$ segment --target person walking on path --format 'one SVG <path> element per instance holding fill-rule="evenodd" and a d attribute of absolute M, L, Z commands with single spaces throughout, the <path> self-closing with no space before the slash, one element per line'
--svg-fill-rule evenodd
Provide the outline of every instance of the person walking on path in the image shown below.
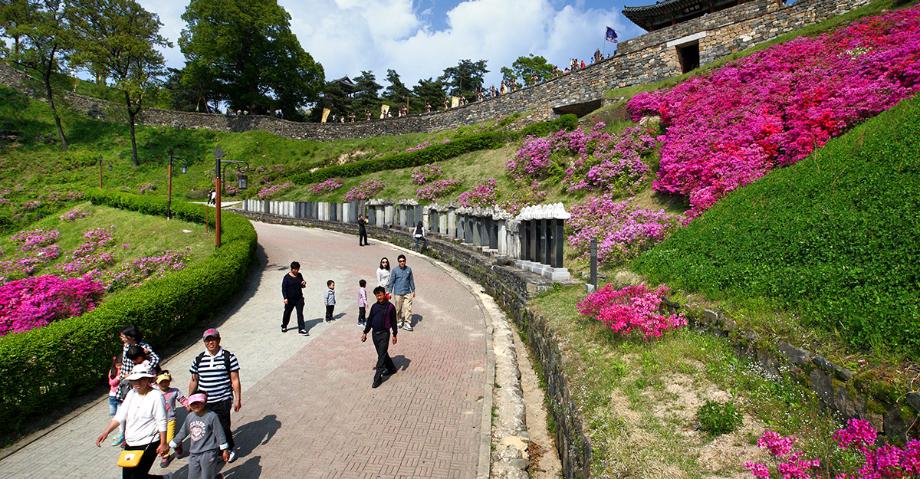
<path fill-rule="evenodd" d="M 376 298 L 376 302 L 372 307 L 361 337 L 361 342 L 366 342 L 368 332 L 373 331 L 372 340 L 377 353 L 377 359 L 372 388 L 376 388 L 388 377 L 396 372 L 396 367 L 388 353 L 390 334 L 392 330 L 392 344 L 397 345 L 396 308 L 388 301 L 385 289 L 379 285 L 373 292 Z"/>
<path fill-rule="evenodd" d="M 122 359 L 114 355 L 112 359 L 113 363 L 108 374 L 108 382 L 110 389 L 108 398 L 109 412 L 109 417 L 114 417 L 121 403 L 119 399 L 119 391 L 122 382 L 121 375 Z M 123 440 L 122 434 L 118 434 L 112 441 L 112 446 L 120 445 Z"/>
<path fill-rule="evenodd" d="M 327 280 L 327 291 L 324 297 L 324 302 L 326 310 L 325 319 L 328 322 L 333 320 L 333 316 L 334 308 L 336 303 L 335 294 L 335 282 L 332 280 Z"/>
<path fill-rule="evenodd" d="M 124 381 L 131 373 L 135 364 L 128 355 L 129 350 L 132 346 L 136 346 L 142 349 L 150 367 L 155 373 L 158 369 L 160 360 L 158 356 L 150 345 L 144 342 L 140 329 L 133 325 L 124 328 L 120 333 L 119 337 L 123 344 L 122 353 L 120 377 Z M 128 387 L 121 387 L 119 391 L 118 400 L 123 401 L 128 391 Z"/>
<path fill-rule="evenodd" d="M 117 428 L 123 429 L 126 446 L 124 450 L 137 451 L 141 454 L 139 463 L 133 467 L 122 467 L 122 479 L 159 478 L 148 473 L 157 456 L 165 454 L 168 450 L 166 439 L 167 421 L 165 403 L 161 392 L 152 387 L 154 375 L 150 369 L 138 367 L 126 378 L 131 382 L 132 388 L 108 425 L 98 437 L 95 443 L 98 448 L 111 432 Z"/>
<path fill-rule="evenodd" d="M 428 248 L 428 240 L 426 237 L 426 232 L 422 222 L 420 220 L 416 226 L 413 235 L 415 239 L 415 249 L 421 251 Z M 421 242 L 423 244 L 423 248 L 420 250 L 419 246 Z"/>
<path fill-rule="evenodd" d="M 376 272 L 377 280 L 377 285 L 385 288 L 386 293 L 390 293 L 390 282 L 391 270 L 389 261 L 387 257 L 383 257 L 380 261 L 379 266 Z"/>
<path fill-rule="evenodd" d="M 298 261 L 293 261 L 290 266 L 290 271 L 284 277 L 281 285 L 284 306 L 284 310 L 281 327 L 281 332 L 284 333 L 287 331 L 292 310 L 296 309 L 297 316 L 298 332 L 303 335 L 308 335 L 303 314 L 304 302 L 303 289 L 307 285 L 300 271 L 300 265 Z"/>
<path fill-rule="evenodd" d="M 206 409 L 207 395 L 202 392 L 189 397 L 189 407 L 191 411 L 187 416 L 177 435 L 169 444 L 179 454 L 182 450 L 181 444 L 186 437 L 190 437 L 190 443 L 188 465 L 188 479 L 216 479 L 224 476 L 217 473 L 218 465 L 218 456 L 226 462 L 230 459 L 229 445 L 218 417 L 215 413 Z"/>
<path fill-rule="evenodd" d="M 358 303 L 359 310 L 358 319 L 358 326 L 362 327 L 365 326 L 366 320 L 366 311 L 367 301 L 366 286 L 367 282 L 363 279 L 359 280 Z"/>
<path fill-rule="evenodd" d="M 239 412 L 241 408 L 241 384 L 239 374 L 240 367 L 236 356 L 220 346 L 221 338 L 217 329 L 209 328 L 202 335 L 206 350 L 196 357 L 190 369 L 191 377 L 188 388 L 190 396 L 200 390 L 207 394 L 207 403 L 208 409 L 216 413 L 219 419 L 228 443 L 229 457 L 228 462 L 232 462 L 236 459 L 235 444 L 231 429 L 231 406 L 234 412 Z"/>
<path fill-rule="evenodd" d="M 167 371 L 163 371 L 156 379 L 156 384 L 159 390 L 163 395 L 166 407 L 167 417 L 167 425 L 166 438 L 167 442 L 172 441 L 176 430 L 176 412 L 177 404 L 186 408 L 188 403 L 186 398 L 179 389 L 171 386 L 172 375 Z M 166 468 L 172 460 L 174 456 L 167 452 L 160 461 L 160 468 Z"/>
<path fill-rule="evenodd" d="M 368 222 L 366 216 L 360 215 L 357 220 L 359 231 L 359 246 L 364 246 L 368 245 L 366 226 Z"/>
<path fill-rule="evenodd" d="M 405 255 L 400 254 L 397 259 L 398 263 L 398 267 L 392 271 L 389 279 L 390 291 L 395 295 L 396 305 L 396 311 L 399 323 L 399 327 L 408 331 L 413 331 L 411 323 L 412 317 L 411 307 L 415 296 L 415 286 L 413 273 L 411 268 L 407 266 Z"/>

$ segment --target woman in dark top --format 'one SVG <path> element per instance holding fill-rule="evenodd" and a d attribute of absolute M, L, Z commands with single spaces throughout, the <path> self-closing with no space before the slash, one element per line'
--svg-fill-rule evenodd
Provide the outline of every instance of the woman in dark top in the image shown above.
<path fill-rule="evenodd" d="M 304 304 L 303 288 L 305 288 L 306 284 L 300 272 L 300 264 L 296 261 L 292 261 L 290 272 L 285 275 L 282 282 L 282 291 L 284 306 L 284 310 L 281 328 L 282 333 L 286 332 L 292 311 L 296 308 L 297 314 L 298 332 L 303 335 L 308 335 L 305 324 L 303 312 Z"/>

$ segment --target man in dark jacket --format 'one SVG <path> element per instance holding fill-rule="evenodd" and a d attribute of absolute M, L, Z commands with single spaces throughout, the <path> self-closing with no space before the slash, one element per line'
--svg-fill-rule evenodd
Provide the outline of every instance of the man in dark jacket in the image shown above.
<path fill-rule="evenodd" d="M 282 291 L 284 306 L 284 310 L 281 328 L 282 333 L 286 332 L 292 311 L 296 308 L 297 314 L 298 330 L 299 334 L 308 335 L 303 314 L 304 302 L 303 289 L 306 285 L 303 277 L 299 271 L 301 265 L 296 261 L 292 261 L 290 273 L 285 274 L 282 283 Z"/>
<path fill-rule="evenodd" d="M 359 231 L 359 246 L 363 246 L 368 245 L 366 226 L 368 222 L 366 216 L 360 215 L 357 220 Z"/>
<path fill-rule="evenodd" d="M 379 286 L 373 290 L 377 302 L 371 307 L 361 339 L 362 343 L 366 341 L 368 332 L 373 330 L 373 342 L 377 352 L 376 370 L 372 384 L 372 388 L 377 388 L 385 378 L 395 373 L 396 368 L 388 353 L 388 345 L 390 338 L 390 334 L 392 330 L 392 345 L 397 344 L 397 337 L 398 329 L 396 323 L 396 308 L 387 300 L 386 291 L 383 287 Z"/>

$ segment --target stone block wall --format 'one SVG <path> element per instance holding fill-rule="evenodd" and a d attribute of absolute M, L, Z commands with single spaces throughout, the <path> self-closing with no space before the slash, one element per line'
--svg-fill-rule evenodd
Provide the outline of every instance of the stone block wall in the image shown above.
<path fill-rule="evenodd" d="M 205 128 L 223 131 L 264 130 L 287 138 L 327 140 L 438 131 L 498 118 L 517 113 L 525 114 L 527 122 L 542 121 L 555 115 L 552 108 L 598 100 L 608 89 L 651 82 L 671 77 L 680 73 L 676 47 L 687 42 L 699 41 L 700 63 L 704 64 L 788 32 L 846 12 L 865 4 L 870 0 L 801 0 L 792 5 L 783 5 L 776 0 L 754 0 L 731 8 L 710 14 L 622 42 L 614 57 L 582 70 L 496 98 L 470 104 L 444 112 L 373 121 L 341 124 L 328 124 L 293 122 L 268 116 L 234 116 L 149 109 L 142 113 L 141 121 L 146 124 L 186 128 Z M 125 120 L 124 106 L 62 91 L 65 100 L 77 110 L 95 117 L 116 121 Z M 40 96 L 22 74 L 0 62 L 0 83 Z"/>

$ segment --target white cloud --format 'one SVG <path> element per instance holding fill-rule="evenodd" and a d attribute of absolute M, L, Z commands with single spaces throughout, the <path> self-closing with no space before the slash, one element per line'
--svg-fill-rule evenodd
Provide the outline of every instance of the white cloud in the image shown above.
<path fill-rule="evenodd" d="M 421 78 L 436 77 L 447 67 L 464 58 L 488 61 L 487 83 L 496 83 L 500 80 L 499 67 L 510 65 L 519 55 L 538 54 L 563 67 L 573 57 L 588 59 L 595 49 L 604 47 L 604 30 L 607 25 L 614 27 L 623 39 L 641 32 L 624 19 L 611 1 L 611 9 L 587 9 L 581 1 L 574 4 L 556 6 L 549 0 L 464 0 L 446 13 L 445 29 L 435 30 L 431 27 L 431 2 L 406 0 L 278 0 L 292 16 L 291 27 L 306 51 L 324 66 L 327 79 L 356 75 L 362 70 L 373 70 L 382 84 L 387 69 L 392 68 L 400 73 L 404 82 L 411 86 Z M 144 7 L 159 14 L 164 26 L 162 33 L 174 43 L 174 47 L 165 53 L 168 66 L 181 66 L 183 59 L 177 43 L 184 24 L 180 17 L 185 7 L 184 2 L 164 2 L 160 0 L 139 0 Z"/>

